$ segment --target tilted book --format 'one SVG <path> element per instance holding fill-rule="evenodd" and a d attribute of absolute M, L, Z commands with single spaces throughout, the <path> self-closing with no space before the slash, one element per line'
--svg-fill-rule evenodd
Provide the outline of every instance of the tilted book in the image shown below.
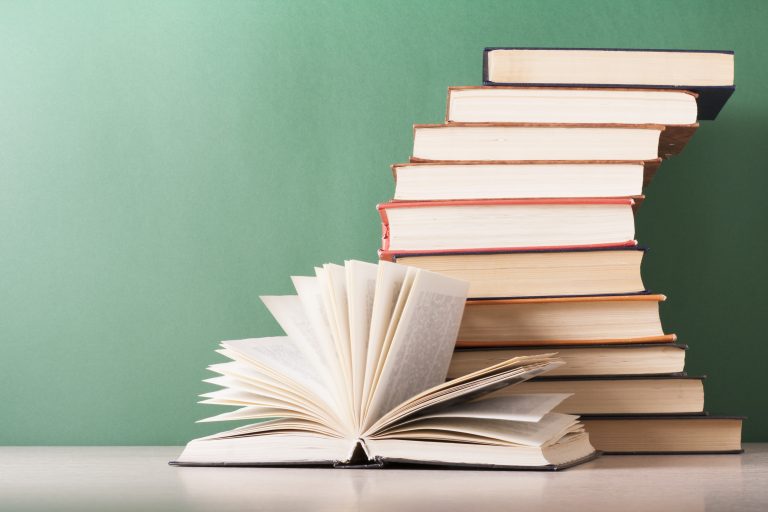
<path fill-rule="evenodd" d="M 264 302 L 287 336 L 222 342 L 219 352 L 231 360 L 208 367 L 220 376 L 207 380 L 223 389 L 203 395 L 205 403 L 239 407 L 202 421 L 248 420 L 257 422 L 189 442 L 174 465 L 316 465 L 380 467 L 391 462 L 476 467 L 558 469 L 589 459 L 596 454 L 577 416 L 550 412 L 570 395 L 553 393 L 487 397 L 490 393 L 544 373 L 564 363 L 550 353 L 514 358 L 445 382 L 468 290 L 468 283 L 423 270 L 387 262 L 373 264 L 347 260 L 344 266 L 326 264 L 312 277 L 293 277 L 297 296 L 262 297 Z"/>
<path fill-rule="evenodd" d="M 667 375 L 613 375 L 570 377 L 544 377 L 527 381 L 516 386 L 499 390 L 494 396 L 503 396 L 520 393 L 570 393 L 570 397 L 557 406 L 555 412 L 583 415 L 581 418 L 611 415 L 630 415 L 634 416 L 652 414 L 700 415 L 704 410 L 704 377 L 681 374 Z M 591 442 L 597 444 L 592 438 Z"/>
<path fill-rule="evenodd" d="M 685 90 L 697 93 L 698 119 L 715 119 L 734 90 L 734 51 L 722 51 L 649 49 L 583 48 L 485 48 L 483 56 L 483 84 L 490 85 L 564 86 L 591 87 L 651 88 Z"/>
<path fill-rule="evenodd" d="M 697 122 L 697 94 L 683 90 L 615 88 L 559 87 L 493 86 L 449 87 L 446 114 L 446 123 L 577 123 L 654 124 L 665 125 L 670 131 L 679 130 Z"/>
<path fill-rule="evenodd" d="M 382 258 L 390 256 L 396 263 L 413 266 L 470 282 L 469 297 L 474 299 L 487 298 L 522 298 L 556 296 L 619 295 L 644 293 L 646 289 L 641 276 L 640 268 L 645 248 L 620 246 L 595 249 L 567 249 L 459 252 L 398 254 L 394 253 L 381 253 Z"/>
<path fill-rule="evenodd" d="M 667 299 L 663 294 L 634 294 L 578 297 L 550 297 L 515 299 L 481 299 L 468 301 L 462 320 L 456 345 L 463 348 L 544 345 L 573 345 L 643 343 L 666 343 L 676 341 L 676 335 L 663 333 L 659 312 L 659 303 Z"/>
<path fill-rule="evenodd" d="M 684 373 L 684 368 L 687 345 L 674 343 L 627 343 L 623 344 L 609 343 L 605 344 L 594 343 L 590 344 L 509 346 L 502 346 L 459 348 L 455 350 L 448 373 L 448 378 L 455 378 L 515 357 L 557 352 L 559 356 L 566 364 L 548 373 L 546 378 L 599 376 L 679 374 Z"/>
<path fill-rule="evenodd" d="M 660 159 L 641 161 L 500 161 L 490 162 L 474 161 L 412 162 L 391 165 L 395 186 L 394 201 L 457 200 L 551 198 L 635 197 L 643 194 L 643 187 L 648 185 L 659 166 Z"/>
<path fill-rule="evenodd" d="M 698 128 L 698 124 L 688 125 L 669 130 L 663 125 L 651 125 L 539 123 L 450 123 L 446 124 L 414 124 L 414 142 L 411 160 L 415 162 L 459 161 L 537 161 L 648 160 L 668 157 L 680 153 Z"/>
<path fill-rule="evenodd" d="M 625 246 L 636 246 L 633 207 L 635 201 L 631 198 L 563 198 L 557 199 L 456 200 L 452 201 L 392 201 L 377 206 L 382 222 L 382 258 L 389 259 L 392 253 L 402 255 L 454 252 L 475 252 L 483 250 L 498 252 L 508 250 L 570 248 L 591 248 Z"/>

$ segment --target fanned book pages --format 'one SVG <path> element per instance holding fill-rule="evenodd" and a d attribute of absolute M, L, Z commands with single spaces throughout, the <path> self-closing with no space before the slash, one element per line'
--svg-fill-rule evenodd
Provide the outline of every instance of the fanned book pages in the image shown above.
<path fill-rule="evenodd" d="M 314 277 L 293 277 L 297 296 L 262 297 L 264 302 L 287 336 L 221 342 L 220 353 L 231 360 L 208 367 L 219 376 L 207 381 L 222 388 L 204 395 L 204 403 L 234 406 L 238 408 L 201 421 L 252 420 L 251 424 L 189 442 L 174 465 L 319 465 L 381 467 L 391 462 L 457 466 L 555 469 L 572 465 L 596 455 L 577 416 L 550 412 L 570 395 L 561 393 L 527 394 L 489 397 L 485 395 L 544 373 L 564 364 L 551 353 L 512 358 L 445 382 L 468 291 L 468 283 L 423 270 L 387 262 L 373 264 L 348 260 L 344 266 L 328 264 L 316 269 Z"/>

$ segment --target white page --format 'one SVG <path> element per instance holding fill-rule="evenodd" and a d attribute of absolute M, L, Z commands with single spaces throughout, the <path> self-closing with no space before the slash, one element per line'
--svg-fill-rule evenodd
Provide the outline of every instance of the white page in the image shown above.
<path fill-rule="evenodd" d="M 365 374 L 361 408 L 361 417 L 364 415 L 372 395 L 372 387 L 380 357 L 382 348 L 395 307 L 408 271 L 408 267 L 384 261 L 380 261 L 378 265 L 374 299 L 371 315 Z"/>
<path fill-rule="evenodd" d="M 409 295 L 418 270 L 414 268 L 407 268 L 406 272 L 398 293 L 391 309 L 389 309 L 389 315 L 383 337 L 377 341 L 376 354 L 376 358 L 369 380 L 368 391 L 362 417 L 365 423 L 377 386 L 387 358 L 388 353 L 400 319 Z"/>
<path fill-rule="evenodd" d="M 538 422 L 548 413 L 563 401 L 574 394 L 570 393 L 542 393 L 540 394 L 522 394 L 511 397 L 498 397 L 482 398 L 474 401 L 456 404 L 449 406 L 444 409 L 408 420 L 400 424 L 396 424 L 394 428 L 424 419 L 439 418 L 466 418 L 489 419 L 524 422 Z M 511 400 L 502 400 L 506 398 L 514 398 Z"/>
<path fill-rule="evenodd" d="M 376 384 L 366 420 L 366 425 L 370 425 L 394 407 L 411 397 L 443 382 L 447 374 L 468 291 L 469 283 L 425 271 L 419 271 L 416 276 L 401 315 L 379 379 Z"/>
<path fill-rule="evenodd" d="M 308 399 L 316 401 L 318 406 L 337 416 L 339 412 L 336 406 L 336 398 L 335 393 L 325 387 L 324 379 L 315 371 L 314 366 L 290 338 L 286 337 L 270 337 L 264 338 L 226 341 L 221 343 L 225 349 L 230 350 L 242 356 L 257 368 L 268 373 L 273 372 L 275 378 L 285 377 L 288 382 L 297 386 L 296 393 L 304 395 Z M 352 425 L 346 425 L 349 429 Z"/>
<path fill-rule="evenodd" d="M 328 411 L 322 406 L 307 398 L 304 393 L 299 393 L 288 388 L 282 383 L 273 379 L 265 374 L 259 372 L 251 365 L 240 362 L 235 361 L 228 363 L 222 363 L 210 366 L 209 369 L 223 376 L 203 380 L 205 382 L 235 390 L 241 390 L 251 392 L 285 404 L 292 404 L 303 409 L 319 418 L 326 418 L 328 423 L 338 429 L 343 430 L 343 425 L 335 411 Z"/>
<path fill-rule="evenodd" d="M 239 360 L 240 356 L 234 352 L 225 349 L 221 349 L 216 351 L 224 356 L 234 360 L 229 362 L 213 364 L 206 368 L 225 377 L 206 379 L 203 382 L 210 382 L 217 385 L 226 385 L 219 383 L 230 381 L 267 390 L 287 400 L 298 400 L 303 396 L 297 393 L 296 386 L 287 386 L 284 380 L 279 380 L 270 375 L 256 369 L 252 364 Z M 222 382 L 217 379 L 227 379 Z"/>
<path fill-rule="evenodd" d="M 293 276 L 292 280 L 301 302 L 306 316 L 310 322 L 319 348 L 323 352 L 324 363 L 327 367 L 327 373 L 332 376 L 338 397 L 343 397 L 346 391 L 344 378 L 339 358 L 323 302 L 323 294 L 320 287 L 321 285 L 317 277 Z"/>
<path fill-rule="evenodd" d="M 377 265 L 360 261 L 350 260 L 345 262 L 349 327 L 349 332 L 353 393 L 353 409 L 355 416 L 355 424 L 360 425 L 362 399 L 365 377 L 370 327 L 377 282 L 378 270 Z"/>
<path fill-rule="evenodd" d="M 499 385 L 509 386 L 541 374 L 564 363 L 547 356 L 531 356 L 515 358 L 447 382 L 443 382 L 410 398 L 393 408 L 367 429 L 365 433 L 374 433 L 395 426 L 397 423 L 435 406 L 445 406 L 445 402 L 452 401 L 458 403 L 482 396 L 483 390 L 498 389 Z"/>
<path fill-rule="evenodd" d="M 314 328 L 305 311 L 304 305 L 299 297 L 294 295 L 285 296 L 264 296 L 260 297 L 272 315 L 291 340 L 293 345 L 304 353 L 306 364 L 313 366 L 312 373 L 318 376 L 324 383 L 324 387 L 330 390 L 335 388 L 334 380 L 326 361 L 326 350 L 316 336 Z"/>
<path fill-rule="evenodd" d="M 326 282 L 330 299 L 331 310 L 328 313 L 333 322 L 336 327 L 339 346 L 343 355 L 347 371 L 351 378 L 351 360 L 349 338 L 349 326 L 347 296 L 346 272 L 345 267 L 334 264 L 325 264 L 323 267 L 326 277 Z"/>
<path fill-rule="evenodd" d="M 524 422 L 470 418 L 433 418 L 411 423 L 401 428 L 393 429 L 380 438 L 398 438 L 398 433 L 417 432 L 421 430 L 446 431 L 450 433 L 464 433 L 491 438 L 502 442 L 533 446 L 542 446 L 557 440 L 579 422 L 577 416 L 555 413 L 548 413 L 539 422 Z"/>
<path fill-rule="evenodd" d="M 330 281 L 329 271 L 325 267 L 315 269 L 316 276 L 324 313 L 335 349 L 335 352 L 343 381 L 342 389 L 345 393 L 349 393 L 349 387 L 352 380 L 351 373 L 348 342 L 343 344 L 338 323 L 338 319 L 334 310 L 334 300 L 333 285 Z M 351 411 L 351 400 L 350 402 L 350 413 Z"/>
<path fill-rule="evenodd" d="M 328 424 L 328 419 L 325 415 L 319 414 L 304 407 L 301 403 L 289 402 L 271 397 L 263 393 L 259 390 L 256 392 L 239 388 L 226 388 L 199 395 L 203 399 L 197 403 L 205 403 L 223 405 L 248 406 L 257 406 L 284 409 L 300 413 L 307 417 L 310 417 L 316 420 L 320 419 L 324 423 Z"/>
<path fill-rule="evenodd" d="M 266 419 L 279 417 L 284 418 L 300 419 L 306 421 L 323 425 L 328 428 L 325 423 L 310 415 L 291 408 L 267 406 L 265 405 L 245 405 L 234 411 L 230 411 L 196 421 L 200 423 L 249 419 Z"/>
<path fill-rule="evenodd" d="M 333 430 L 324 425 L 311 420 L 295 417 L 286 416 L 275 418 L 275 414 L 279 414 L 279 412 L 256 407 L 243 407 L 236 410 L 224 413 L 198 422 L 236 421 L 265 419 L 270 417 L 275 419 L 241 427 L 233 431 L 218 433 L 204 439 L 219 439 L 234 435 L 254 434 L 275 431 L 289 431 L 312 432 L 331 437 L 343 437 Z"/>
<path fill-rule="evenodd" d="M 352 365 L 351 351 L 349 333 L 349 325 L 347 295 L 346 270 L 344 266 L 329 263 L 323 265 L 326 277 L 326 283 L 330 301 L 330 313 L 333 317 L 337 335 L 337 343 L 340 350 L 341 362 L 344 366 L 345 390 L 344 397 L 346 401 L 344 410 L 354 422 L 355 414 L 354 409 Z"/>

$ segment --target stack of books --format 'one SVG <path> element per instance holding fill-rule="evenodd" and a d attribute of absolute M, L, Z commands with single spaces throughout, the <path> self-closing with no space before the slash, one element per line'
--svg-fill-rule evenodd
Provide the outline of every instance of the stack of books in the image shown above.
<path fill-rule="evenodd" d="M 396 183 L 394 200 L 378 206 L 384 230 L 380 258 L 469 281 L 471 287 L 448 376 L 452 379 L 515 356 L 556 352 L 568 363 L 547 375 L 497 393 L 573 393 L 556 411 L 581 415 L 594 447 L 609 453 L 647 452 L 740 452 L 742 419 L 705 414 L 703 378 L 685 374 L 686 346 L 662 328 L 659 309 L 666 296 L 647 291 L 639 271 L 646 250 L 636 243 L 634 220 L 646 189 L 663 160 L 681 152 L 698 127 L 698 120 L 714 119 L 733 91 L 733 52 L 645 50 L 583 50 L 494 48 L 484 50 L 483 87 L 450 87 L 445 124 L 415 125 L 411 162 L 391 166 Z"/>

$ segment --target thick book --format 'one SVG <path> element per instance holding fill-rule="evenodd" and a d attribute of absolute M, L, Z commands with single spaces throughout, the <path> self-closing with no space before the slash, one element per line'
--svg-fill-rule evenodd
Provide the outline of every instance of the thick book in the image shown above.
<path fill-rule="evenodd" d="M 485 87 L 449 87 L 446 116 L 446 123 L 544 123 L 567 124 L 611 124 L 630 125 L 653 124 L 665 126 L 661 136 L 661 152 L 665 154 L 676 154 L 680 150 L 668 144 L 680 140 L 687 140 L 697 127 L 697 113 L 696 94 L 686 91 L 628 89 L 542 88 L 489 86 Z"/>
<path fill-rule="evenodd" d="M 556 160 L 573 161 L 596 160 L 650 160 L 672 156 L 680 153 L 698 128 L 696 124 L 667 131 L 664 125 L 643 124 L 633 125 L 616 124 L 518 123 L 449 123 L 445 124 L 415 124 L 412 161 L 443 161 Z"/>
<path fill-rule="evenodd" d="M 392 168 L 395 184 L 394 200 L 403 201 L 495 199 L 623 197 L 640 196 L 650 176 L 646 181 L 647 170 L 658 168 L 658 159 L 649 162 L 637 161 L 618 162 L 604 161 L 555 162 L 544 161 L 530 162 L 434 162 L 394 164 Z"/>
<path fill-rule="evenodd" d="M 189 442 L 175 464 L 188 465 L 316 465 L 380 467 L 391 462 L 517 469 L 521 468 L 554 469 L 571 465 L 595 455 L 577 416 L 551 412 L 568 394 L 522 394 L 505 397 L 486 397 L 491 392 L 535 377 L 564 364 L 551 354 L 514 358 L 446 382 L 446 377 L 466 297 L 467 283 L 433 273 L 386 262 L 377 265 L 348 260 L 344 266 L 327 264 L 316 269 L 315 276 L 292 278 L 298 295 L 261 298 L 287 336 L 222 342 L 218 352 L 232 361 L 208 367 L 219 376 L 207 381 L 223 388 L 203 395 L 204 403 L 238 407 L 202 421 L 250 420 L 256 422 Z"/>
<path fill-rule="evenodd" d="M 697 93 L 698 119 L 707 120 L 715 119 L 734 90 L 734 51 L 594 48 L 485 48 L 483 55 L 483 84 L 490 85 L 564 86 L 592 87 L 651 88 L 685 90 Z"/>
<path fill-rule="evenodd" d="M 569 345 L 631 343 L 653 343 L 675 342 L 676 335 L 664 333 L 659 314 L 659 303 L 667 299 L 664 295 L 654 294 L 617 296 L 565 297 L 514 299 L 468 300 L 459 330 L 457 347 L 529 346 L 534 345 Z"/>
<path fill-rule="evenodd" d="M 456 378 L 514 357 L 533 355 L 555 352 L 566 364 L 549 372 L 547 376 L 554 377 L 636 375 L 676 374 L 684 372 L 685 358 L 687 345 L 668 343 L 640 343 L 638 344 L 611 344 L 537 346 L 530 347 L 520 346 L 458 349 L 454 352 L 448 372 L 448 378 Z"/>
<path fill-rule="evenodd" d="M 703 415 L 653 415 L 637 416 L 627 415 L 582 417 L 590 436 L 595 448 L 606 453 L 619 454 L 736 453 L 742 452 L 741 439 L 743 417 Z"/>
<path fill-rule="evenodd" d="M 467 253 L 411 254 L 383 253 L 382 256 L 398 263 L 431 271 L 470 282 L 468 298 L 516 298 L 558 296 L 577 296 L 644 293 L 645 289 L 641 274 L 641 264 L 645 251 L 642 247 L 622 247 L 613 248 L 516 251 L 496 252 L 491 251 Z"/>
<path fill-rule="evenodd" d="M 700 414 L 704 411 L 704 377 L 680 375 L 637 376 L 633 375 L 613 375 L 608 376 L 558 377 L 545 377 L 528 381 L 512 388 L 499 390 L 490 396 L 507 396 L 516 393 L 567 393 L 571 395 L 553 410 L 569 414 L 589 415 Z"/>
<path fill-rule="evenodd" d="M 448 201 L 394 201 L 377 206 L 382 220 L 382 251 L 402 254 L 436 252 L 472 252 L 483 250 L 569 248 L 586 248 L 623 246 L 635 246 L 633 206 L 635 202 L 632 198 L 600 198 L 564 199 L 472 200 Z"/>

